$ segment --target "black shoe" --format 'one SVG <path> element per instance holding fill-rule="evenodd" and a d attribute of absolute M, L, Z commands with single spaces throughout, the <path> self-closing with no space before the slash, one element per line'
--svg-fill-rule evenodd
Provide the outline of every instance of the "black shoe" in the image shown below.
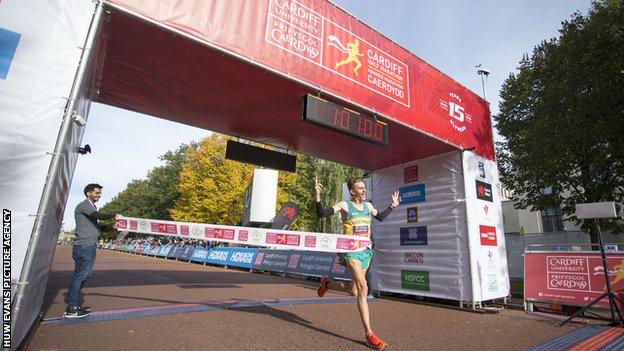
<path fill-rule="evenodd" d="M 90 313 L 91 311 L 91 307 L 89 306 L 79 306 L 77 307 L 85 312 Z"/>
<path fill-rule="evenodd" d="M 86 311 L 77 306 L 72 306 L 74 307 L 68 307 L 65 312 L 63 316 L 65 318 L 80 318 L 85 317 L 90 313 Z"/>

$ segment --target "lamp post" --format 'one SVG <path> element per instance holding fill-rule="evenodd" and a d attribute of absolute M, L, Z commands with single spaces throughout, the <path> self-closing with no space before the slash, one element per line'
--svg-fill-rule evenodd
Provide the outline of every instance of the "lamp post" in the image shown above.
<path fill-rule="evenodd" d="M 477 72 L 481 77 L 482 86 L 483 92 L 483 99 L 487 101 L 487 95 L 485 85 L 485 79 L 490 73 L 490 71 L 488 69 L 480 67 L 483 66 L 480 64 L 474 67 L 478 68 Z"/>

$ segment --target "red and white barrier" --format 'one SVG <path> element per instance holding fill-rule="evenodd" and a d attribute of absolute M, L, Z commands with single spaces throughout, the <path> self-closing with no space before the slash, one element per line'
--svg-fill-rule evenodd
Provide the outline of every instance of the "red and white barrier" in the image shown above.
<path fill-rule="evenodd" d="M 117 230 L 122 231 L 127 231 L 145 234 L 189 238 L 231 243 L 235 244 L 283 249 L 340 253 L 361 251 L 371 246 L 370 238 L 366 237 L 350 236 L 333 234 L 279 230 L 264 228 L 256 228 L 220 225 L 169 221 L 127 217 L 123 217 L 117 220 Z"/>

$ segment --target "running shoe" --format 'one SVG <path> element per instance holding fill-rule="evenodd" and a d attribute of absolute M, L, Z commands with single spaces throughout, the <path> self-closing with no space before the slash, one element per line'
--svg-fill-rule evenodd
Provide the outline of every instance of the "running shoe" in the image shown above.
<path fill-rule="evenodd" d="M 370 347 L 377 350 L 381 350 L 385 349 L 387 345 L 384 341 L 379 338 L 372 332 L 370 332 L 366 337 L 366 344 Z"/>
<path fill-rule="evenodd" d="M 68 307 L 65 312 L 63 316 L 65 318 L 80 318 L 85 317 L 90 313 L 83 310 L 79 307 L 78 306 L 74 306 L 72 307 Z"/>
<path fill-rule="evenodd" d="M 328 276 L 324 276 L 321 278 L 321 282 L 320 285 L 317 290 L 317 294 L 319 297 L 323 297 L 328 289 L 328 285 L 331 280 L 330 279 Z"/>

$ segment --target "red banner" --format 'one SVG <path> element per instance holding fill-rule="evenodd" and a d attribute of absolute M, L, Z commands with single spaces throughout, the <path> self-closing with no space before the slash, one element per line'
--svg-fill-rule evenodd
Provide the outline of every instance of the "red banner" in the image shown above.
<path fill-rule="evenodd" d="M 529 252 L 525 253 L 524 295 L 526 300 L 556 302 L 575 305 L 586 305 L 606 291 L 605 277 L 600 252 Z M 613 291 L 616 292 L 624 288 L 624 253 L 608 253 L 607 258 L 610 277 Z M 608 299 L 603 299 L 599 304 L 603 306 L 608 306 Z"/>
<path fill-rule="evenodd" d="M 475 148 L 476 153 L 490 159 L 494 157 L 488 104 L 477 95 L 414 55 L 329 2 L 314 0 L 161 0 L 157 2 L 142 0 L 110 0 L 113 4 L 198 38 L 229 52 L 237 54 L 335 95 L 387 116 L 461 148 Z"/>

